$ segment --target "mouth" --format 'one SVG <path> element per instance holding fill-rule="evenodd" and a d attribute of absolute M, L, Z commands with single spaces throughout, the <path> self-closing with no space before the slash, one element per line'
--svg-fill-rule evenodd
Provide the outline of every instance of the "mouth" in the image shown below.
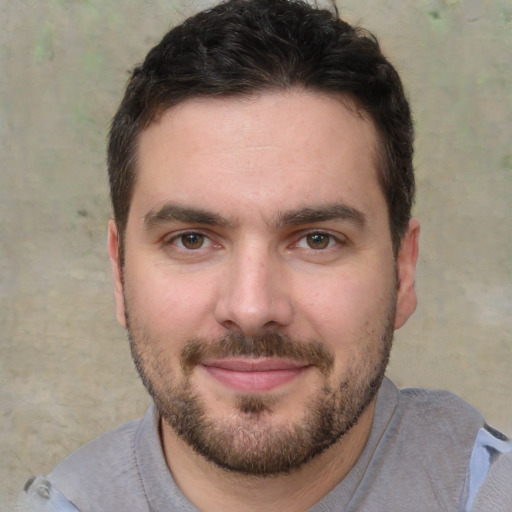
<path fill-rule="evenodd" d="M 226 387 L 235 391 L 251 394 L 266 392 L 274 390 L 286 384 L 303 374 L 311 365 L 299 361 L 277 358 L 226 358 L 228 359 L 208 360 L 204 361 L 200 364 L 209 376 Z"/>

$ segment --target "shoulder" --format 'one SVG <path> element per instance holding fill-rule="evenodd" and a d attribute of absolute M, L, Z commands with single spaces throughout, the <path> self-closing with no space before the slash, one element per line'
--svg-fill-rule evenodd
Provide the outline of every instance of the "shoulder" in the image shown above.
<path fill-rule="evenodd" d="M 142 420 L 134 420 L 124 424 L 112 431 L 105 434 L 82 446 L 59 464 L 48 477 L 54 487 L 62 493 L 83 512 L 93 512 L 99 510 L 145 510 L 147 506 L 145 501 L 135 453 L 135 445 L 137 436 Z"/>
<path fill-rule="evenodd" d="M 420 389 L 406 389 L 399 391 L 393 386 L 395 399 L 393 411 L 382 433 L 354 500 L 359 507 L 354 509 L 373 510 L 380 504 L 385 503 L 386 509 L 398 511 L 413 510 L 420 512 L 428 510 L 456 510 L 466 481 L 471 454 L 479 431 L 486 423 L 478 411 L 459 397 L 449 392 Z M 390 394 L 388 381 L 386 391 Z"/>
<path fill-rule="evenodd" d="M 488 426 L 480 413 L 474 408 L 458 396 L 446 391 L 415 389 L 406 389 L 399 392 L 398 423 L 395 433 L 399 443 L 399 449 L 408 472 L 416 477 L 417 486 L 422 479 L 435 487 L 437 496 L 444 496 L 440 502 L 448 503 L 452 500 L 462 500 L 473 505 L 459 510 L 472 510 L 486 512 L 508 512 L 512 503 L 512 442 L 499 432 Z M 404 456 L 407 452 L 410 456 Z"/>
<path fill-rule="evenodd" d="M 460 439 L 462 435 L 467 443 L 472 444 L 478 431 L 485 423 L 484 418 L 475 408 L 458 396 L 450 392 L 442 390 L 429 390 L 417 388 L 410 388 L 399 391 L 399 411 L 403 419 L 424 431 L 429 430 L 436 435 L 445 434 L 449 436 L 453 433 Z"/>
<path fill-rule="evenodd" d="M 444 440 L 455 443 L 457 447 L 465 446 L 468 456 L 479 430 L 485 425 L 485 421 L 481 414 L 472 406 L 455 394 L 444 390 L 431 390 L 420 388 L 408 388 L 399 390 L 389 379 L 385 379 L 379 393 L 379 400 L 384 406 L 377 404 L 376 416 L 383 415 L 391 415 L 386 431 L 387 434 L 401 434 L 391 438 L 399 442 L 409 443 L 417 437 L 425 441 L 429 439 L 436 441 L 436 447 Z"/>
<path fill-rule="evenodd" d="M 55 480 L 68 476 L 70 472 L 74 474 L 81 473 L 85 475 L 90 475 L 90 471 L 101 471 L 107 469 L 112 470 L 118 466 L 123 465 L 132 461 L 134 438 L 140 424 L 140 420 L 132 420 L 109 432 L 104 434 L 82 446 L 61 462 L 52 472 L 50 476 Z"/>
<path fill-rule="evenodd" d="M 411 455 L 416 459 L 416 463 L 440 475 L 443 470 L 448 474 L 458 473 L 459 477 L 463 477 L 479 430 L 485 425 L 484 418 L 476 409 L 455 394 L 441 390 L 429 390 L 412 388 L 400 391 L 398 408 L 396 418 L 395 432 L 400 434 L 397 439 L 406 444 Z"/>

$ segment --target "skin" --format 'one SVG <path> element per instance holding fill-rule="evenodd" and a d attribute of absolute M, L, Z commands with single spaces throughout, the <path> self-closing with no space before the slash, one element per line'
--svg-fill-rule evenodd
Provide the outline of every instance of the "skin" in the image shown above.
<path fill-rule="evenodd" d="M 113 271 L 118 322 L 126 327 L 127 309 L 140 360 L 157 387 L 165 390 L 187 381 L 204 405 L 206 416 L 233 431 L 239 426 L 259 432 L 278 432 L 303 421 L 310 405 L 327 386 L 334 390 L 345 377 L 354 387 L 365 386 L 375 366 L 383 362 L 383 338 L 389 329 L 399 329 L 415 310 L 414 271 L 417 259 L 419 224 L 411 219 L 397 258 L 393 255 L 386 202 L 377 179 L 375 160 L 377 137 L 372 123 L 347 100 L 304 91 L 268 93 L 250 98 L 192 99 L 170 110 L 140 135 L 138 173 L 126 230 L 124 269 L 119 266 L 116 222 L 109 224 L 109 249 Z M 318 501 L 348 474 L 366 444 L 373 420 L 374 400 L 370 402 L 354 426 L 331 447 L 294 471 L 267 478 L 243 475 L 221 469 L 191 449 L 164 420 L 161 425 L 162 440 L 169 468 L 182 491 L 200 510 L 305 510 Z M 331 371 L 323 373 L 316 365 L 306 365 L 279 378 L 268 371 L 213 371 L 208 365 L 198 364 L 187 374 L 179 362 L 183 348 L 191 338 L 214 340 L 232 332 L 253 337 L 275 331 L 297 341 L 317 340 L 334 357 Z M 236 404 L 240 394 L 271 398 L 271 409 L 248 419 Z M 235 364 L 248 365 L 252 358 L 238 357 Z M 311 210 L 324 213 L 320 220 L 310 215 Z M 325 211 L 337 213 L 326 219 Z M 198 209 L 209 217 L 197 216 Z"/>

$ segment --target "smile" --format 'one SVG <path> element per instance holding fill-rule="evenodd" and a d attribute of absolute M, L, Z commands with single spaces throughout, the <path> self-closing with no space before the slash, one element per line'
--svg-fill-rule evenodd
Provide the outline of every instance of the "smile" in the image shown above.
<path fill-rule="evenodd" d="M 310 365 L 285 359 L 273 358 L 250 359 L 244 358 L 231 358 L 227 359 L 215 360 L 202 362 L 202 367 L 211 377 L 225 386 L 235 391 L 247 393 L 259 393 L 273 390 L 283 385 L 300 376 Z"/>

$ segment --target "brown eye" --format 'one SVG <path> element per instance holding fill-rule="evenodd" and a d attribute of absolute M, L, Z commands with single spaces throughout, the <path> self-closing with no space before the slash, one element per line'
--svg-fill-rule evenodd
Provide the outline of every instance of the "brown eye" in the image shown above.
<path fill-rule="evenodd" d="M 312 233 L 308 234 L 306 238 L 307 244 L 311 249 L 319 250 L 327 248 L 329 245 L 331 240 L 331 236 L 327 234 L 323 233 Z"/>
<path fill-rule="evenodd" d="M 197 233 L 187 233 L 180 236 L 178 240 L 180 241 L 184 248 L 191 250 L 198 249 L 204 245 L 205 239 L 204 235 Z"/>

